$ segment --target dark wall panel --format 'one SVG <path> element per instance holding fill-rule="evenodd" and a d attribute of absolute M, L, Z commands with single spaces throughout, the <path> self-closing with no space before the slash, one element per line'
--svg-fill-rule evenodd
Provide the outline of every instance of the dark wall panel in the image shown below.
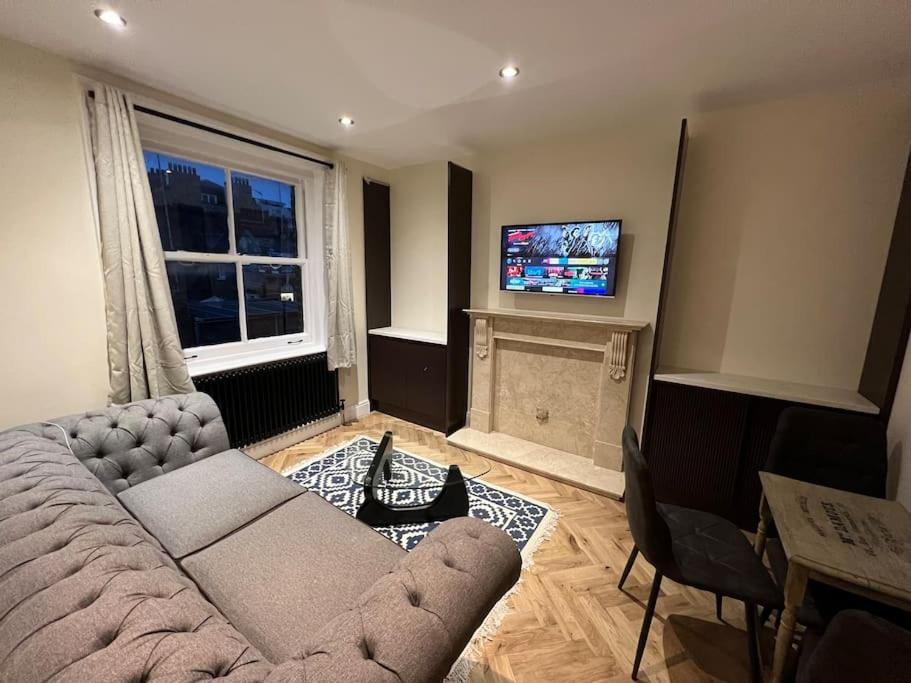
<path fill-rule="evenodd" d="M 391 325 L 391 254 L 390 231 L 390 189 L 388 185 L 364 179 L 363 184 L 365 268 L 366 306 L 366 316 L 367 330 Z"/>
<path fill-rule="evenodd" d="M 472 191 L 473 172 L 450 162 L 448 166 L 448 280 L 447 343 L 446 432 L 450 433 L 464 425 L 468 401 L 468 375 L 470 344 L 469 339 L 470 333 L 469 318 L 463 311 L 470 307 Z"/>
<path fill-rule="evenodd" d="M 889 251 L 859 387 L 859 392 L 880 407 L 882 420 L 888 421 L 897 386 L 911 327 L 911 156 L 909 156 Z"/>
<path fill-rule="evenodd" d="M 677 237 L 677 228 L 681 202 L 684 176 L 689 141 L 687 120 L 683 119 L 681 123 L 676 161 L 674 182 L 670 207 L 668 227 L 656 318 L 645 408 L 644 429 L 648 429 L 652 400 L 653 379 L 658 367 L 662 342 L 665 307 L 668 293 L 672 260 Z"/>

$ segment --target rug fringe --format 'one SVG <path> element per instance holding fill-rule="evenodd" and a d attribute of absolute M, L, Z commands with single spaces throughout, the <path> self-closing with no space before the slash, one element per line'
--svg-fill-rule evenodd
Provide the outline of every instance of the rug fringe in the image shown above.
<path fill-rule="evenodd" d="M 532 568 L 534 563 L 533 556 L 543 542 L 549 539 L 556 529 L 559 521 L 559 514 L 550 507 L 548 512 L 532 539 L 526 545 L 522 552 L 523 565 L 519 580 L 496 604 L 474 634 L 445 679 L 446 683 L 467 683 L 471 673 L 482 657 L 485 642 L 494 638 L 499 630 L 505 617 L 513 610 L 508 604 L 509 599 L 518 591 L 524 582 L 526 572 Z"/>

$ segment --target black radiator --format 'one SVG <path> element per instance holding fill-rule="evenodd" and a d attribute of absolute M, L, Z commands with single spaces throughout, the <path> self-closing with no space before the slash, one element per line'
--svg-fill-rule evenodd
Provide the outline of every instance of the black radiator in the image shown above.
<path fill-rule="evenodd" d="M 340 412 L 337 371 L 328 371 L 326 352 L 309 355 L 214 373 L 194 378 L 196 388 L 212 397 L 220 409 L 232 446 L 236 448 L 247 446 Z"/>

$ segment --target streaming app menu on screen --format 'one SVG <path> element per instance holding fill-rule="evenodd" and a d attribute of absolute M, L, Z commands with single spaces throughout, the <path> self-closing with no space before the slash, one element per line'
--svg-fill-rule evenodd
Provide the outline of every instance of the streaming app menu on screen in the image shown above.
<path fill-rule="evenodd" d="M 503 229 L 501 276 L 501 288 L 505 290 L 535 292 L 605 296 L 614 295 L 617 247 L 619 241 L 620 221 L 603 221 L 597 222 L 525 226 L 508 226 Z"/>

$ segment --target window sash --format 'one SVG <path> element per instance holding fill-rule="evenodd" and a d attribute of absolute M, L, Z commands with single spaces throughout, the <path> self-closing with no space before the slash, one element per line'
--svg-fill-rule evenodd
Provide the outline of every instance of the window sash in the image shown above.
<path fill-rule="evenodd" d="M 164 260 L 188 263 L 226 263 L 235 265 L 238 294 L 238 320 L 240 327 L 240 341 L 183 348 L 192 375 L 325 350 L 324 329 L 324 312 L 321 318 L 319 312 L 325 310 L 325 302 L 319 300 L 321 271 L 317 274 L 308 258 L 312 241 L 311 231 L 321 230 L 321 226 L 307 225 L 305 206 L 307 199 L 302 174 L 295 177 L 282 170 L 271 170 L 267 164 L 229 163 L 230 149 L 214 156 L 198 150 L 191 144 L 182 149 L 172 145 L 158 143 L 160 135 L 156 133 L 149 141 L 143 140 L 143 150 L 215 166 L 223 169 L 225 174 L 225 198 L 227 210 L 229 253 L 215 253 L 184 251 L 164 251 Z M 297 257 L 271 257 L 267 255 L 238 254 L 237 247 L 233 195 L 232 171 L 256 176 L 285 183 L 294 186 L 294 212 L 297 229 Z M 248 339 L 245 287 L 242 266 L 251 264 L 268 265 L 293 265 L 301 268 L 303 332 L 252 339 Z"/>

